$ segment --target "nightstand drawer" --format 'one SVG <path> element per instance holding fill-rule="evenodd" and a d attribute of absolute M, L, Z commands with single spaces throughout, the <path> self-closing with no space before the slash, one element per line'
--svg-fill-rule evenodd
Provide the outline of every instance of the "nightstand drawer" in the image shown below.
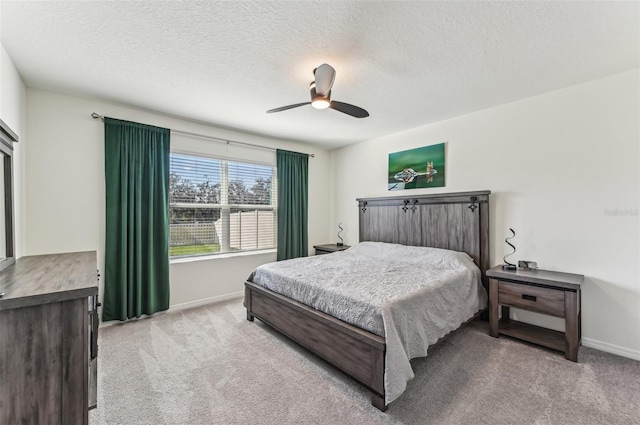
<path fill-rule="evenodd" d="M 500 281 L 498 291 L 498 303 L 515 307 L 538 312 L 559 317 L 565 317 L 564 304 L 564 291 L 533 286 Z"/>

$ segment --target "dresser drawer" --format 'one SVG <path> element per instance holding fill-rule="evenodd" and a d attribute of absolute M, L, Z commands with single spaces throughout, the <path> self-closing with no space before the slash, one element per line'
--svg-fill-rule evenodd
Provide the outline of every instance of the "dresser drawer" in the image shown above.
<path fill-rule="evenodd" d="M 500 281 L 498 291 L 498 303 L 555 316 L 560 317 L 565 317 L 564 304 L 564 291 L 528 285 Z"/>

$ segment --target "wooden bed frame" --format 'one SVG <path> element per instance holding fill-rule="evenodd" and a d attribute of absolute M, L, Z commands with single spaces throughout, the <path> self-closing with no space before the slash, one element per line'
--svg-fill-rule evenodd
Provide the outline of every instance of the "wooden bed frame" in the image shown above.
<path fill-rule="evenodd" d="M 486 271 L 489 267 L 489 191 L 477 191 L 426 195 L 357 199 L 359 206 L 359 229 L 360 241 L 373 241 L 442 248 L 466 252 L 471 256 L 482 272 L 483 285 L 488 288 Z M 247 309 L 247 320 L 252 321 L 256 317 L 343 371 L 371 391 L 373 405 L 382 411 L 386 410 L 384 384 L 385 338 L 363 330 L 303 304 L 247 281 L 245 285 L 245 297 L 244 304 Z"/>

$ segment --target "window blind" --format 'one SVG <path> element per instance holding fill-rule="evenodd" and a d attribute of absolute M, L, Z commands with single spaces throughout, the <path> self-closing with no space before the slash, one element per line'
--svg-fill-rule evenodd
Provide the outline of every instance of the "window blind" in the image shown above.
<path fill-rule="evenodd" d="M 170 157 L 170 257 L 176 257 L 267 249 L 276 248 L 276 197 L 275 166 L 256 164 L 186 154 L 172 153 Z"/>

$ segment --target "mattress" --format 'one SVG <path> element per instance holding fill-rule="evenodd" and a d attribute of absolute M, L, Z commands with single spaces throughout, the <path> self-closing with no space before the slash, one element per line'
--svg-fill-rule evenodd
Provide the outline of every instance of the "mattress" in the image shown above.
<path fill-rule="evenodd" d="M 457 328 L 486 306 L 487 294 L 481 283 L 481 272 L 466 253 L 434 248 L 408 246 L 376 242 L 363 242 L 345 251 L 324 255 L 287 260 L 260 266 L 251 273 L 249 281 L 326 313 L 336 318 L 385 338 L 387 347 L 385 355 L 385 404 L 392 402 L 404 391 L 407 382 L 414 376 L 409 359 L 427 356 L 428 347 L 448 333 Z"/>

